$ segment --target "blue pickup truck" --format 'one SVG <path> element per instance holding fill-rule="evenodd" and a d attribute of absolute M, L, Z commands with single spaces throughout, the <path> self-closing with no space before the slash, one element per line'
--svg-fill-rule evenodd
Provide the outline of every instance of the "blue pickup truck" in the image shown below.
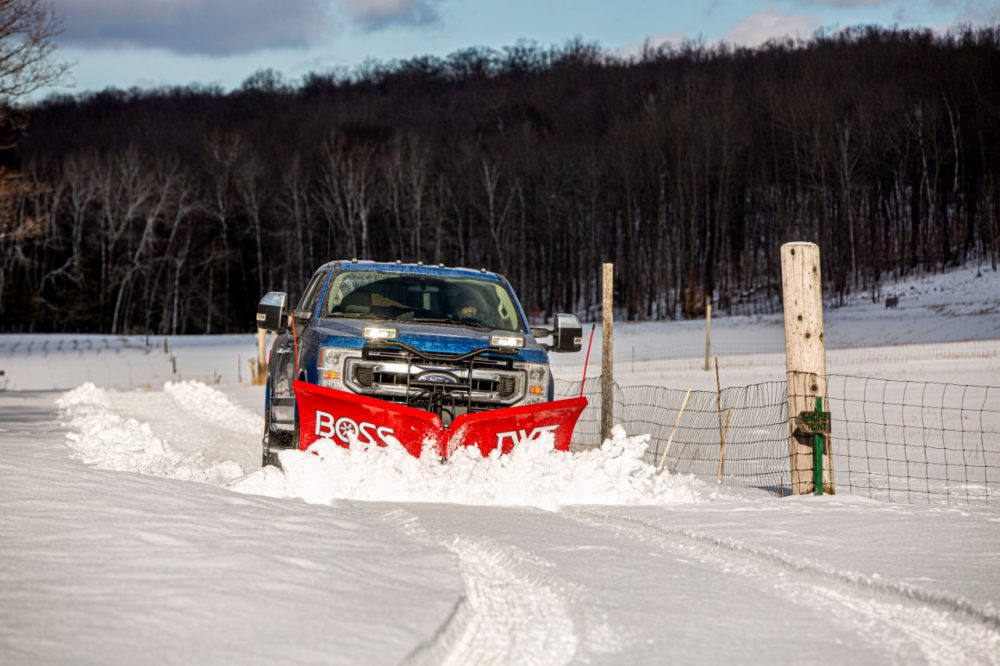
<path fill-rule="evenodd" d="M 289 309 L 286 294 L 272 291 L 263 297 L 257 311 L 257 327 L 278 332 L 269 357 L 264 410 L 263 464 L 277 464 L 280 450 L 300 447 L 298 408 L 293 384 L 307 383 L 357 396 L 357 402 L 383 401 L 395 407 L 416 408 L 436 415 L 445 429 L 456 419 L 487 411 L 553 401 L 553 380 L 547 352 L 573 352 L 581 349 L 581 326 L 575 315 L 557 314 L 552 328 L 530 328 L 523 309 L 505 277 L 483 270 L 414 264 L 346 260 L 327 263 L 315 272 L 294 311 Z M 551 345 L 537 341 L 551 336 Z"/>

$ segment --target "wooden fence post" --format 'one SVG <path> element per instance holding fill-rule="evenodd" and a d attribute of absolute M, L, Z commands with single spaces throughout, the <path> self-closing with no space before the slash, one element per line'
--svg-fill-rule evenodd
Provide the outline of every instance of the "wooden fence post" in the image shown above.
<path fill-rule="evenodd" d="M 252 382 L 254 385 L 263 384 L 267 375 L 267 348 L 266 341 L 267 332 L 262 329 L 258 329 L 257 334 L 257 357 L 254 375 Z"/>
<path fill-rule="evenodd" d="M 826 410 L 827 379 L 825 361 L 825 339 L 823 319 L 822 284 L 819 247 L 815 243 L 791 242 L 781 246 L 782 284 L 785 340 L 789 430 L 789 448 L 792 495 L 814 492 L 812 447 L 794 437 L 795 419 L 801 412 L 815 410 L 817 397 L 823 397 Z M 824 455 L 824 492 L 833 494 L 834 490 L 831 445 L 827 440 Z"/>
<path fill-rule="evenodd" d="M 673 442 L 681 420 L 692 391 L 692 387 L 689 387 L 684 397 L 679 410 L 677 414 L 670 434 L 656 471 L 658 475 L 663 468 Z"/>
<path fill-rule="evenodd" d="M 711 347 L 710 338 L 711 316 L 711 302 L 706 303 L 706 326 L 705 330 L 706 334 L 705 343 L 705 353 L 704 370 L 710 370 L 710 363 Z"/>
<path fill-rule="evenodd" d="M 602 268 L 602 368 L 601 389 L 602 393 L 601 414 L 601 431 L 602 441 L 610 438 L 614 420 L 613 341 L 613 263 L 603 263 Z"/>

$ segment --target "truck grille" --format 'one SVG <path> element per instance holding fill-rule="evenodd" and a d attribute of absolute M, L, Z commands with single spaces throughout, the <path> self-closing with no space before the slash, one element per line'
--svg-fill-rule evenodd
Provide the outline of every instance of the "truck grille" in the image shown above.
<path fill-rule="evenodd" d="M 388 401 L 406 404 L 417 403 L 429 394 L 433 394 L 454 404 L 462 403 L 469 411 L 480 411 L 513 404 L 525 397 L 526 377 L 524 371 L 513 367 L 513 360 L 482 355 L 470 359 L 453 361 L 440 354 L 432 361 L 413 356 L 407 352 L 391 349 L 365 349 L 363 357 L 348 359 L 344 374 L 346 385 L 355 392 Z"/>

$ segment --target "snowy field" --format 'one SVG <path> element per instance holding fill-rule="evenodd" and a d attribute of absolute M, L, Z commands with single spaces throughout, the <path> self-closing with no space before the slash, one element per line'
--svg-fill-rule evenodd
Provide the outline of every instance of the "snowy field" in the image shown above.
<path fill-rule="evenodd" d="M 66 663 L 621 664 L 670 663 L 861 663 L 1000 664 L 1000 507 L 901 505 L 846 496 L 785 498 L 671 474 L 658 475 L 643 461 L 644 433 L 620 431 L 599 450 L 567 455 L 530 447 L 498 460 L 457 459 L 445 466 L 388 449 L 283 453 L 287 473 L 260 468 L 261 388 L 247 385 L 253 336 L 169 338 L 129 338 L 0 335 L 0 664 Z M 861 302 L 826 311 L 830 373 L 1000 386 L 1000 281 L 995 273 L 972 269 L 897 285 L 899 309 Z M 715 389 L 714 374 L 701 370 L 704 334 L 701 323 L 616 325 L 616 378 L 620 383 Z M 780 317 L 714 319 L 713 334 L 725 387 L 784 378 Z M 556 359 L 559 378 L 578 380 L 583 364 L 567 355 Z"/>

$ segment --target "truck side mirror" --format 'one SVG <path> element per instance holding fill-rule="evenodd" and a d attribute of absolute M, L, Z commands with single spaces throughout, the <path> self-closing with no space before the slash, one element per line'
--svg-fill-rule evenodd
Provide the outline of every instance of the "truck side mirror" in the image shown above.
<path fill-rule="evenodd" d="M 256 318 L 257 328 L 266 330 L 280 332 L 287 328 L 287 294 L 283 292 L 268 292 L 260 301 L 257 309 Z"/>
<path fill-rule="evenodd" d="M 582 335 L 582 327 L 577 317 L 571 314 L 556 314 L 552 333 L 553 337 L 553 343 L 551 350 L 557 352 L 576 352 L 581 350 L 583 338 Z"/>

